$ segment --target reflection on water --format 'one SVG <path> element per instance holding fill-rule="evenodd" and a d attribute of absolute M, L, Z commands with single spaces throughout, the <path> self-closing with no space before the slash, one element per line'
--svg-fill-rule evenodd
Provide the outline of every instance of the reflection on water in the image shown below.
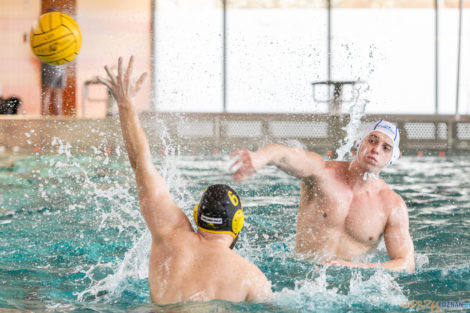
<path fill-rule="evenodd" d="M 255 177 L 242 184 L 232 182 L 228 168 L 228 158 L 207 156 L 166 157 L 155 162 L 166 179 L 177 202 L 191 219 L 191 209 L 198 200 L 205 186 L 216 182 L 230 184 L 239 192 L 245 207 L 246 223 L 236 250 L 261 268 L 273 283 L 275 298 L 272 303 L 259 304 L 216 301 L 208 303 L 187 303 L 161 307 L 150 304 L 147 283 L 147 272 L 150 238 L 139 212 L 132 172 L 125 161 L 103 155 L 68 155 L 64 153 L 54 156 L 11 157 L 0 160 L 0 308 L 37 311 L 147 312 L 365 312 L 402 311 L 400 304 L 407 300 L 470 301 L 470 253 L 468 228 L 470 224 L 470 159 L 465 156 L 434 158 L 405 157 L 381 175 L 405 200 L 409 208 L 411 233 L 416 249 L 417 273 L 391 273 L 380 270 L 354 270 L 322 266 L 296 258 L 294 249 L 297 203 L 300 192 L 298 181 L 273 167 L 266 167 Z M 382 242 L 371 261 L 383 261 L 388 257 Z"/>

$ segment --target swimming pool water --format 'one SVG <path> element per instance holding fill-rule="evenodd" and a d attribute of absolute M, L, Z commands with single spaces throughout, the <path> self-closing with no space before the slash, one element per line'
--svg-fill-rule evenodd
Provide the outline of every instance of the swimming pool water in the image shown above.
<path fill-rule="evenodd" d="M 410 231 L 415 247 L 417 270 L 412 274 L 372 270 L 326 267 L 296 258 L 294 253 L 295 231 L 300 182 L 273 167 L 265 167 L 253 178 L 243 183 L 232 183 L 226 156 L 178 156 L 156 157 L 155 163 L 166 179 L 176 201 L 191 219 L 192 209 L 206 185 L 217 183 L 231 184 L 239 193 L 245 207 L 246 223 L 235 250 L 261 268 L 272 282 L 275 293 L 275 301 L 260 304 L 217 301 L 206 303 L 189 303 L 159 307 L 150 303 L 147 282 L 147 272 L 150 237 L 139 211 L 133 175 L 127 160 L 116 156 L 61 153 L 53 156 L 0 156 L 0 308 L 24 311 L 45 312 L 406 312 L 411 310 L 400 306 L 405 300 L 470 301 L 470 161 L 469 156 L 427 157 L 403 157 L 397 164 L 386 169 L 382 176 L 406 201 L 410 216 Z M 387 254 L 382 242 L 370 261 L 387 260 Z"/>

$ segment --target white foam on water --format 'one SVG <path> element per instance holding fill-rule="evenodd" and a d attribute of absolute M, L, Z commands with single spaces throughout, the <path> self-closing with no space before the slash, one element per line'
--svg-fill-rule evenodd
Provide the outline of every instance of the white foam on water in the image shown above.
<path fill-rule="evenodd" d="M 77 310 L 75 309 L 77 308 L 70 304 L 56 303 L 55 303 L 52 301 L 50 301 L 50 302 L 46 304 L 46 311 L 44 312 L 71 312 Z"/>
<path fill-rule="evenodd" d="M 429 260 L 428 256 L 424 254 L 418 253 L 415 252 L 415 265 L 417 269 L 424 268 L 422 267 L 429 264 Z"/>
<path fill-rule="evenodd" d="M 86 272 L 86 278 L 91 280 L 90 286 L 83 291 L 77 294 L 77 298 L 80 302 L 93 295 L 98 301 L 110 302 L 114 299 L 118 299 L 122 293 L 128 286 L 128 279 L 146 279 L 148 276 L 148 262 L 151 239 L 150 233 L 146 230 L 137 240 L 129 251 L 127 251 L 122 261 L 116 264 L 108 263 L 101 263 L 99 260 L 96 265 L 92 265 Z M 106 267 L 112 269 L 112 273 L 100 280 L 94 280 L 93 273 L 98 267 L 102 268 Z"/>
<path fill-rule="evenodd" d="M 54 137 L 52 141 L 52 146 L 56 147 L 57 154 L 64 155 L 65 159 L 49 159 L 47 172 L 39 185 L 38 192 L 42 199 L 47 203 L 57 203 L 61 198 L 61 194 L 79 194 L 84 195 L 85 202 L 79 203 L 68 203 L 64 212 L 82 215 L 81 211 L 89 213 L 89 208 L 93 207 L 93 219 L 84 222 L 94 226 L 98 235 L 112 228 L 118 229 L 117 238 L 123 233 L 129 236 L 133 246 L 124 255 L 123 259 L 116 262 L 102 262 L 102 257 L 93 265 L 78 265 L 74 273 L 85 273 L 84 281 L 89 281 L 88 286 L 82 291 L 75 294 L 80 302 L 95 298 L 99 302 L 109 302 L 113 299 L 118 299 L 124 290 L 129 286 L 128 281 L 134 279 L 145 279 L 148 275 L 148 260 L 151 238 L 138 208 L 138 204 L 132 191 L 135 184 L 132 174 L 122 183 L 115 182 L 109 176 L 113 171 L 108 165 L 110 161 L 109 156 L 93 146 L 94 155 L 89 163 L 81 164 L 72 158 L 70 143 Z M 58 171 L 76 173 L 76 178 L 81 181 L 76 185 L 66 185 L 61 177 L 57 175 Z M 91 176 L 97 174 L 104 178 L 97 182 Z M 46 190 L 52 181 L 55 185 L 53 192 Z M 102 273 L 111 272 L 105 278 L 101 278 Z M 105 237 L 101 239 L 107 242 L 114 239 Z M 79 236 L 82 240 L 85 236 L 82 232 Z M 95 278 L 96 273 L 99 273 L 99 278 Z M 75 191 L 74 187 L 80 189 Z"/>
<path fill-rule="evenodd" d="M 314 278 L 308 278 L 296 282 L 294 289 L 283 288 L 280 292 L 275 292 L 275 302 L 283 306 L 294 307 L 315 311 L 320 307 L 325 308 L 333 308 L 340 306 L 363 305 L 367 306 L 400 305 L 403 301 L 407 301 L 407 297 L 403 294 L 403 290 L 390 274 L 381 270 L 376 271 L 373 275 L 368 278 L 363 278 L 360 270 L 352 269 L 352 275 L 349 282 L 349 291 L 345 293 L 340 292 L 337 287 L 330 286 L 331 277 L 326 274 L 327 266 L 314 271 Z"/>
<path fill-rule="evenodd" d="M 76 272 L 85 272 L 84 282 L 89 280 L 88 287 L 84 290 L 76 294 L 78 300 L 83 301 L 94 297 L 96 301 L 105 302 L 109 302 L 113 299 L 117 299 L 128 286 L 130 280 L 134 279 L 138 280 L 147 278 L 148 274 L 148 261 L 151 239 L 150 233 L 145 227 L 140 212 L 136 207 L 138 205 L 133 196 L 129 192 L 129 186 L 116 186 L 106 189 L 96 185 L 94 189 L 90 192 L 90 198 L 91 206 L 95 208 L 96 220 L 92 222 L 97 224 L 97 233 L 103 232 L 110 228 L 117 228 L 118 234 L 112 238 L 102 238 L 105 242 L 112 241 L 114 237 L 119 238 L 123 232 L 129 237 L 132 244 L 131 248 L 125 253 L 123 259 L 111 262 L 102 262 L 100 257 L 97 263 L 86 267 L 80 266 Z M 69 206 L 69 210 L 84 210 L 84 205 L 89 207 L 90 203 Z M 95 272 L 101 273 L 106 272 L 111 272 L 104 278 L 95 279 Z M 105 209 L 104 204 L 105 200 L 110 203 L 111 209 Z"/>
<path fill-rule="evenodd" d="M 400 285 L 394 280 L 391 274 L 383 270 L 379 269 L 370 278 L 365 280 L 363 279 L 360 271 L 353 272 L 353 276 L 350 282 L 350 291 L 348 296 L 352 298 L 367 299 L 367 302 L 377 306 L 379 306 L 385 303 L 392 305 L 400 305 L 402 302 L 407 300 Z"/>

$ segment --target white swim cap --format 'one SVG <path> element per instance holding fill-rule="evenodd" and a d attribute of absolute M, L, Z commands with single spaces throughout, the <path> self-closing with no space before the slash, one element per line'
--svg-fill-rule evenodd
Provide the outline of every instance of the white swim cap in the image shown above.
<path fill-rule="evenodd" d="M 400 155 L 399 145 L 400 139 L 400 135 L 398 129 L 396 125 L 390 122 L 384 120 L 380 120 L 365 131 L 363 135 L 360 139 L 359 148 L 363 141 L 368 135 L 374 131 L 378 131 L 386 135 L 392 139 L 394 145 L 393 150 L 392 156 L 389 162 L 385 167 L 397 161 Z"/>

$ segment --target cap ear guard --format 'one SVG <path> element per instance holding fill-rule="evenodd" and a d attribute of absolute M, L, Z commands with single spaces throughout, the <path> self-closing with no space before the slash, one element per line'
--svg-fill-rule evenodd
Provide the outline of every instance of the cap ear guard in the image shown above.
<path fill-rule="evenodd" d="M 234 214 L 234 216 L 232 220 L 232 231 L 236 236 L 240 232 L 243 227 L 244 223 L 244 214 L 241 208 Z M 199 204 L 196 204 L 193 210 L 193 217 L 196 224 L 197 226 L 198 224 L 198 214 Z"/>
<path fill-rule="evenodd" d="M 398 146 L 396 148 L 394 147 L 391 159 L 387 165 L 390 165 L 394 163 L 399 159 L 400 155 L 400 150 Z"/>
<path fill-rule="evenodd" d="M 193 217 L 196 224 L 197 226 L 198 224 L 198 212 L 199 204 L 196 204 L 193 210 Z"/>
<path fill-rule="evenodd" d="M 244 218 L 243 208 L 238 196 L 234 194 L 230 189 L 227 193 L 227 194 L 231 202 L 235 207 L 240 206 L 240 209 L 237 210 L 233 216 L 232 221 L 232 226 L 231 224 L 232 231 L 235 235 L 239 235 L 238 234 L 241 230 L 243 228 Z"/>
<path fill-rule="evenodd" d="M 207 220 L 202 219 L 201 223 L 199 223 L 200 203 L 196 204 L 193 210 L 193 217 L 197 227 L 205 231 L 215 233 L 229 233 L 235 238 L 239 233 L 243 227 L 244 222 L 244 218 L 243 207 L 237 195 L 229 189 L 226 193 L 233 208 L 237 209 L 233 215 L 229 214 L 228 219 L 231 215 L 231 221 L 227 224 L 225 229 L 210 229 L 215 226 Z M 206 187 L 205 192 L 209 189 Z M 210 218 L 209 216 L 205 219 Z M 201 214 L 206 214 L 202 212 Z"/>
<path fill-rule="evenodd" d="M 241 230 L 243 228 L 244 220 L 244 214 L 241 208 L 234 214 L 232 221 L 232 231 L 233 233 L 238 235 L 238 234 Z"/>

